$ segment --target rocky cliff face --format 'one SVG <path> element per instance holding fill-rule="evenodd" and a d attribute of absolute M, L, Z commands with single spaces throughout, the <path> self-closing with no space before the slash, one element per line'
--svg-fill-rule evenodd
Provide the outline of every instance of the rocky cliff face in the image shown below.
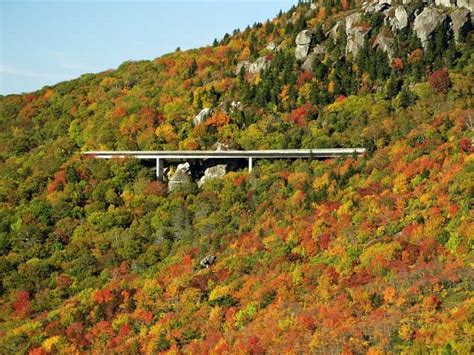
<path fill-rule="evenodd" d="M 298 33 L 295 42 L 295 58 L 302 63 L 301 67 L 305 70 L 310 70 L 320 54 L 324 54 L 329 40 L 335 43 L 345 40 L 345 55 L 356 58 L 363 47 L 368 43 L 375 49 L 383 51 L 391 61 L 394 57 L 398 46 L 395 38 L 400 32 L 413 33 L 419 40 L 422 48 L 426 51 L 437 29 L 447 30 L 458 43 L 463 33 L 472 27 L 472 13 L 474 1 L 468 0 L 440 0 L 430 1 L 396 0 L 376 0 L 364 2 L 360 7 L 356 8 L 326 31 L 326 40 L 316 44 L 314 33 L 314 28 L 308 28 Z M 324 5 L 316 1 L 311 6 L 313 13 Z"/>

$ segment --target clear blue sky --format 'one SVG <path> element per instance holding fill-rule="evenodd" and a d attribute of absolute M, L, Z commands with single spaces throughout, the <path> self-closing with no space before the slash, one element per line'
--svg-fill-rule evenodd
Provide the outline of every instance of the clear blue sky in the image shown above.
<path fill-rule="evenodd" d="M 64 1 L 24 0 L 0 0 L 0 94 L 28 92 L 62 81 L 78 77 L 82 74 L 97 72 L 116 67 L 126 60 L 152 59 L 179 47 L 187 49 L 211 44 L 214 38 L 222 38 L 225 33 L 230 33 L 236 28 L 243 29 L 248 25 L 274 17 L 280 9 L 285 11 L 298 1 L 294 0 L 230 0 L 118 1 L 106 0 L 98 1 L 88 0 Z"/>

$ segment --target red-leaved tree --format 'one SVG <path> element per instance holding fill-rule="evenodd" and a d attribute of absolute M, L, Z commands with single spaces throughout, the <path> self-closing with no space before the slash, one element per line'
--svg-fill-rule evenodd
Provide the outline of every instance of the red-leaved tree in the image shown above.
<path fill-rule="evenodd" d="M 445 68 L 438 70 L 433 72 L 429 78 L 429 84 L 434 88 L 437 93 L 443 93 L 443 94 L 447 93 L 447 92 L 451 85 L 451 79 L 450 81 L 448 70 Z"/>

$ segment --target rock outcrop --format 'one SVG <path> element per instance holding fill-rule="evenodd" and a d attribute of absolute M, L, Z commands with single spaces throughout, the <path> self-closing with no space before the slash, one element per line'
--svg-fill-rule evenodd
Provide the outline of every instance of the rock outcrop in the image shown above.
<path fill-rule="evenodd" d="M 313 52 L 318 55 L 320 55 L 325 54 L 327 50 L 325 49 L 327 48 L 322 45 L 317 45 L 313 48 Z"/>
<path fill-rule="evenodd" d="M 341 22 L 339 21 L 326 33 L 326 37 L 328 37 L 332 39 L 333 43 L 336 43 L 338 39 L 338 35 L 339 27 L 341 26 Z"/>
<path fill-rule="evenodd" d="M 301 70 L 302 69 L 306 71 L 312 71 L 313 66 L 315 61 L 316 61 L 317 55 L 316 53 L 312 53 L 308 55 L 305 61 L 301 66 Z"/>
<path fill-rule="evenodd" d="M 211 167 L 205 170 L 205 174 L 201 178 L 198 183 L 198 187 L 202 187 L 202 185 L 208 181 L 215 179 L 224 177 L 226 173 L 226 165 L 216 165 L 218 166 Z"/>
<path fill-rule="evenodd" d="M 269 67 L 271 63 L 271 61 L 265 57 L 259 57 L 255 62 L 243 61 L 237 64 L 236 71 L 237 76 L 241 71 L 243 69 L 245 69 L 248 73 L 253 74 L 257 74 L 261 72 Z"/>
<path fill-rule="evenodd" d="M 212 264 L 214 264 L 217 258 L 216 256 L 212 255 L 208 256 L 207 256 L 200 261 L 200 265 L 205 268 L 209 268 Z"/>
<path fill-rule="evenodd" d="M 266 47 L 267 50 L 273 52 L 276 48 L 277 50 L 277 47 L 275 43 L 274 42 L 270 42 Z"/>
<path fill-rule="evenodd" d="M 472 12 L 474 12 L 474 0 L 457 0 L 457 7 L 461 8 L 463 7 L 468 9 Z"/>
<path fill-rule="evenodd" d="M 451 25 L 456 42 L 459 42 L 460 36 L 463 29 L 470 25 L 471 25 L 471 19 L 470 12 L 468 9 L 464 8 L 460 8 L 455 10 L 451 13 Z"/>
<path fill-rule="evenodd" d="M 431 34 L 446 20 L 447 16 L 443 13 L 434 8 L 430 7 L 425 7 L 423 11 L 415 18 L 414 25 L 414 30 L 417 36 L 420 40 L 424 49 L 426 50 L 429 40 Z"/>
<path fill-rule="evenodd" d="M 346 17 L 346 21 L 345 28 L 347 37 L 346 52 L 348 54 L 352 54 L 355 58 L 359 52 L 363 47 L 368 34 L 370 33 L 370 27 L 358 26 L 358 25 L 363 19 L 362 13 L 355 13 Z"/>
<path fill-rule="evenodd" d="M 242 61 L 237 64 L 236 71 L 237 76 L 241 71 L 243 69 L 245 69 L 248 73 L 248 70 L 251 64 L 249 61 Z"/>
<path fill-rule="evenodd" d="M 379 4 L 375 5 L 374 9 L 375 9 L 376 12 L 384 12 L 385 10 L 389 9 L 391 5 L 390 2 L 386 1 L 380 1 Z"/>
<path fill-rule="evenodd" d="M 195 116 L 193 120 L 193 124 L 196 125 L 204 123 L 206 119 L 212 115 L 212 109 L 208 108 L 205 108 L 201 110 L 198 115 Z"/>
<path fill-rule="evenodd" d="M 438 6 L 451 7 L 455 7 L 456 5 L 456 1 L 454 0 L 435 0 L 435 4 Z"/>
<path fill-rule="evenodd" d="M 387 35 L 383 32 L 380 32 L 377 36 L 373 45 L 373 48 L 377 48 L 377 47 L 381 50 L 386 53 L 390 61 L 393 59 L 395 51 L 395 42 L 394 38 Z"/>
<path fill-rule="evenodd" d="M 324 46 L 320 45 L 316 45 L 312 52 L 309 54 L 304 62 L 301 66 L 301 69 L 308 71 L 312 71 L 314 64 L 315 61 L 318 60 L 318 57 L 326 53 L 326 49 Z"/>
<path fill-rule="evenodd" d="M 401 5 L 395 8 L 392 16 L 389 21 L 391 29 L 394 30 L 402 30 L 408 26 L 409 20 L 409 15 L 405 7 Z"/>
<path fill-rule="evenodd" d="M 346 54 L 352 54 L 355 58 L 360 50 L 364 45 L 367 35 L 371 32 L 369 27 L 357 26 L 362 21 L 363 17 L 362 13 L 357 12 L 346 17 L 345 27 L 347 38 L 346 50 Z"/>
<path fill-rule="evenodd" d="M 378 1 L 380 2 L 375 1 L 374 3 L 365 3 L 362 7 L 362 11 L 363 9 L 366 14 L 368 14 L 376 12 L 383 12 L 387 10 L 391 5 L 391 1 Z"/>
<path fill-rule="evenodd" d="M 347 36 L 348 35 L 353 31 L 357 24 L 361 22 L 363 17 L 363 16 L 361 13 L 357 12 L 346 17 L 345 22 L 345 27 Z"/>
<path fill-rule="evenodd" d="M 170 192 L 172 191 L 178 186 L 184 183 L 192 181 L 191 180 L 190 163 L 186 162 L 187 163 L 179 164 L 171 179 L 169 180 L 168 185 L 168 189 Z"/>
<path fill-rule="evenodd" d="M 251 63 L 248 69 L 248 72 L 251 74 L 258 74 L 269 67 L 271 63 L 272 62 L 265 57 L 259 57 L 255 62 Z"/>
<path fill-rule="evenodd" d="M 304 30 L 298 34 L 295 41 L 296 43 L 295 56 L 297 60 L 305 60 L 308 55 L 310 51 L 313 38 L 314 37 L 314 33 L 309 30 Z"/>

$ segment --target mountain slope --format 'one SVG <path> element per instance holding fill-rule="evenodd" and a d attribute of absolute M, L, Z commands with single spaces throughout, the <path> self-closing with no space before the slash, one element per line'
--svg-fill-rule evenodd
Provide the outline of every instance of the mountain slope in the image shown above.
<path fill-rule="evenodd" d="M 457 7 L 438 1 L 429 6 L 421 1 L 361 3 L 357 1 L 322 1 L 312 4 L 302 3 L 269 22 L 227 35 L 211 47 L 172 53 L 151 61 L 129 62 L 112 71 L 88 75 L 28 94 L 1 97 L 0 274 L 1 353 L 144 352 L 224 353 L 372 352 L 471 352 L 472 318 L 473 155 L 473 36 L 468 2 L 457 1 Z M 134 160 L 108 162 L 82 158 L 78 152 L 90 149 L 211 149 L 219 145 L 237 149 L 300 148 L 364 146 L 370 151 L 364 157 L 325 161 L 259 162 L 253 173 L 234 171 L 199 188 L 192 181 L 169 193 L 164 183 L 155 181 L 152 169 Z M 212 254 L 218 257 L 209 268 L 201 268 L 199 261 Z M 208 107 L 213 113 L 196 123 L 195 116 Z"/>

